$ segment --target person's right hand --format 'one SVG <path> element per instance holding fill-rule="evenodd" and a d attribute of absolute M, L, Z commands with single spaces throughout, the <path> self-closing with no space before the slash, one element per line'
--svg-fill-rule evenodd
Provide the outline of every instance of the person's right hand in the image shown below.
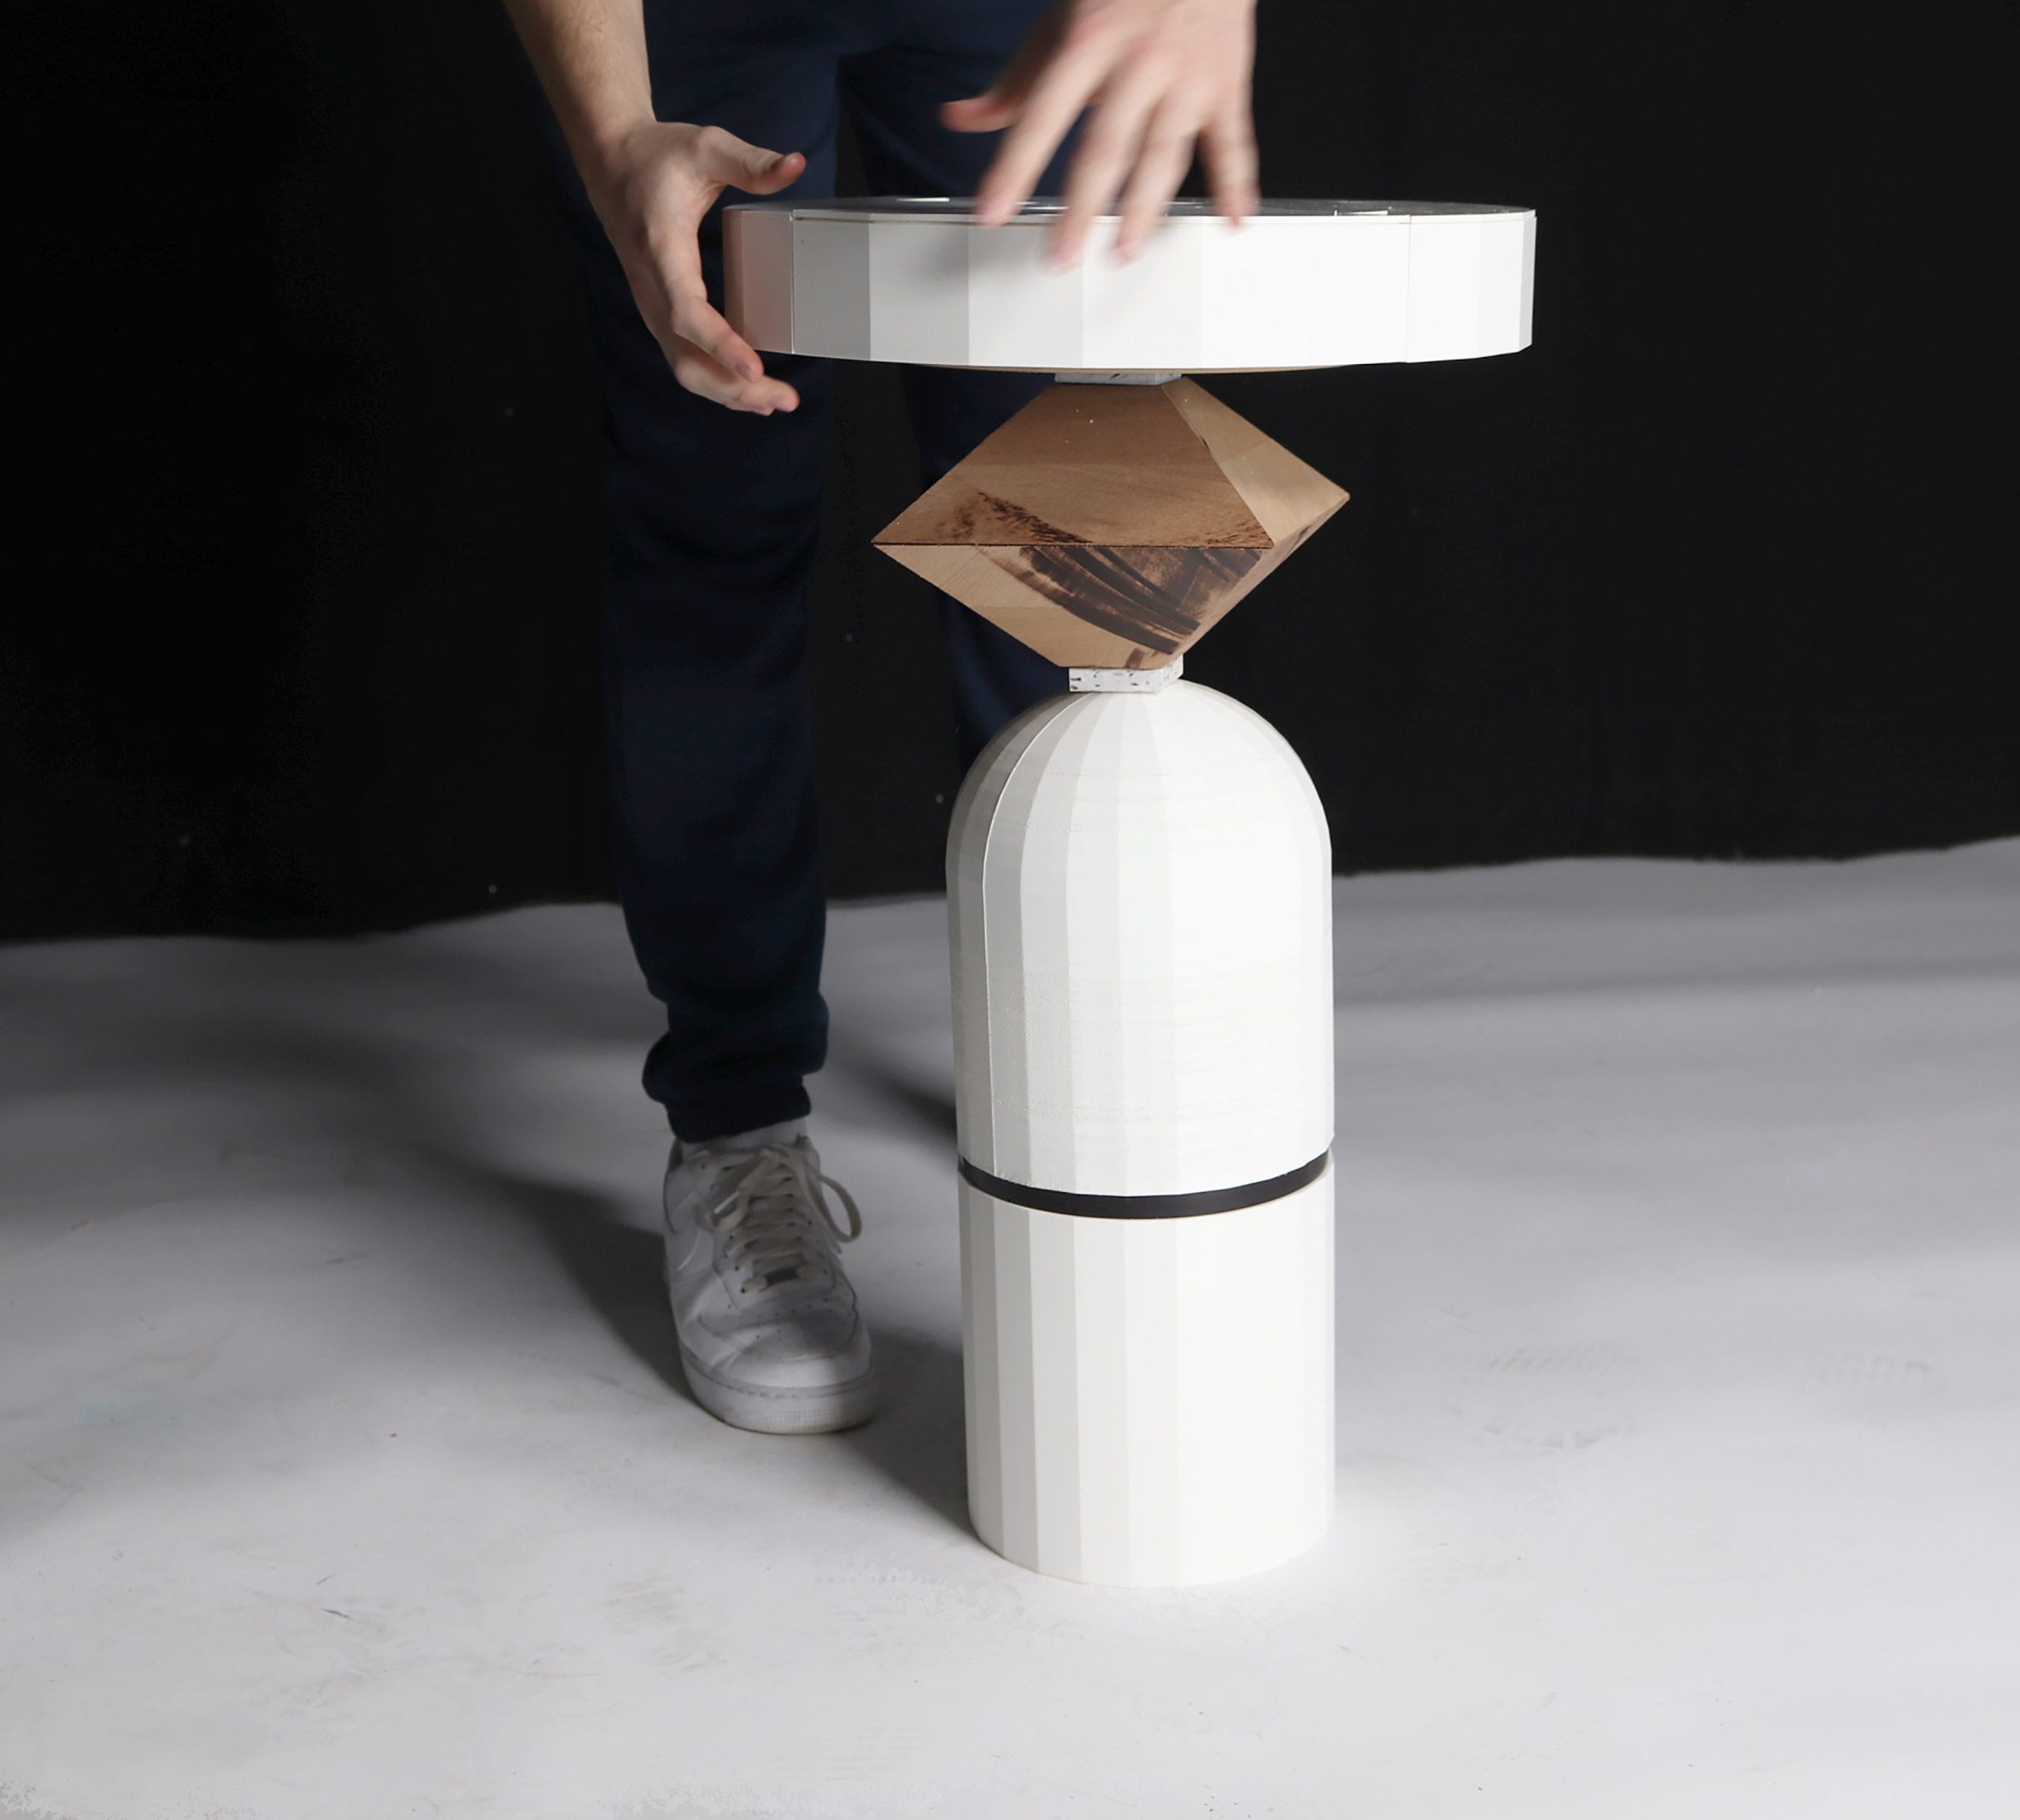
<path fill-rule="evenodd" d="M 765 375 L 759 356 L 710 303 L 702 276 L 697 236 L 701 218 L 726 187 L 764 196 L 784 188 L 801 174 L 806 161 L 798 152 L 780 154 L 753 146 L 719 127 L 655 121 L 637 126 L 599 152 L 584 175 L 591 201 L 620 261 L 642 317 L 661 345 L 681 386 L 728 408 L 764 414 L 796 408 L 799 396 L 790 385 Z"/>

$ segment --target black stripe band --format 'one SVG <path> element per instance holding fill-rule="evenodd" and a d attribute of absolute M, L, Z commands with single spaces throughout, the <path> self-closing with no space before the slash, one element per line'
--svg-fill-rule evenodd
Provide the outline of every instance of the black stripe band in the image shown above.
<path fill-rule="evenodd" d="M 1107 1218 L 1173 1218 L 1233 1212 L 1281 1198 L 1315 1182 L 1326 1168 L 1330 1153 L 1325 1152 L 1277 1177 L 1237 1186 L 1182 1194 L 1125 1195 L 1077 1193 L 1042 1189 L 1013 1183 L 989 1174 L 962 1157 L 957 1164 L 960 1176 L 972 1185 L 998 1200 L 1039 1211 Z"/>

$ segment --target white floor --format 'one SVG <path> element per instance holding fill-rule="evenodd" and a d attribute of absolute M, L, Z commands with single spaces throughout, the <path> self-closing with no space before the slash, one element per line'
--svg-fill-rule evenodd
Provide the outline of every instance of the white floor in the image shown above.
<path fill-rule="evenodd" d="M 687 1399 L 658 1303 L 653 1200 L 664 1140 L 634 1081 L 651 1023 L 614 911 L 537 910 L 365 942 L 92 942 L 0 953 L 0 1814 L 48 1820 L 1023 1820 L 1142 1815 L 1151 1820 L 1990 1820 L 2020 1810 L 2020 842 L 1834 866 L 1578 863 L 1343 882 L 1338 894 L 1342 1236 L 1338 1526 L 1319 1553 L 1258 1581 L 1179 1594 L 1097 1591 L 1027 1575 L 977 1544 L 964 1518 L 942 906 L 921 901 L 837 911 L 829 971 L 837 1036 L 816 1136 L 870 1216 L 855 1261 L 893 1381 L 888 1412 L 856 1435 L 778 1441 L 719 1427 Z"/>

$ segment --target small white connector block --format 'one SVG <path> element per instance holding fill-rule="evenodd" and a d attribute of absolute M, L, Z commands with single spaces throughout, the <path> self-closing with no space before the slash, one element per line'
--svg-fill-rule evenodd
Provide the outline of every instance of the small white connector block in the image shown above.
<path fill-rule="evenodd" d="M 1183 676 L 1183 660 L 1180 655 L 1160 667 L 1147 669 L 1093 667 L 1072 667 L 1068 670 L 1068 689 L 1072 693 L 1111 693 L 1158 694 Z"/>

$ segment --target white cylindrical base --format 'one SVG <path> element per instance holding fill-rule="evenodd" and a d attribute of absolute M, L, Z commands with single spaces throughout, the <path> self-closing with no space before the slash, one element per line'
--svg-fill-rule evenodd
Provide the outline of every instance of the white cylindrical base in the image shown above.
<path fill-rule="evenodd" d="M 1275 1201 L 1229 1212 L 1170 1218 L 1103 1218 L 1032 1210 L 961 1183 L 961 1229 L 969 1506 L 980 1538 L 1013 1562 L 1046 1574 L 1109 1585 L 1166 1586 L 1224 1581 L 1271 1567 L 1312 1547 L 1328 1529 L 1333 1502 L 1333 1198 L 1330 1167 L 1306 1187 Z"/>
<path fill-rule="evenodd" d="M 976 762 L 956 805 L 948 852 L 962 1223 L 971 1513 L 983 1539 L 1012 1560 L 1043 1572 L 1113 1585 L 1173 1585 L 1234 1578 L 1285 1559 L 1316 1542 L 1329 1521 L 1332 1482 L 1332 1029 L 1329 843 L 1318 798 L 1295 753 L 1260 716 L 1218 692 L 1179 680 L 1155 692 L 1082 692 L 1039 705 L 1011 725 Z"/>

